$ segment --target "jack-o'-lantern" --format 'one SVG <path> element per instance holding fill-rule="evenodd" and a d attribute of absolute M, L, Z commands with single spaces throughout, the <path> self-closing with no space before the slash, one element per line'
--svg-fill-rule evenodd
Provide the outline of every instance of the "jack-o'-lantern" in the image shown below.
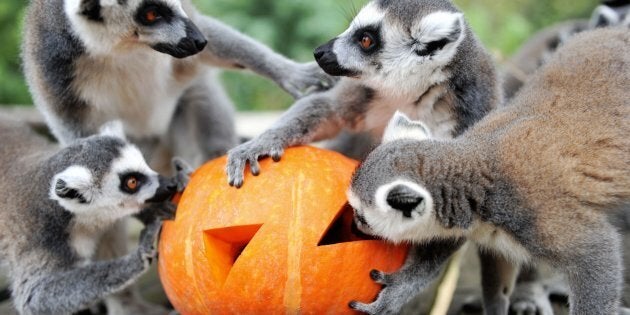
<path fill-rule="evenodd" d="M 244 186 L 240 190 L 229 186 L 225 174 L 225 158 L 211 161 L 194 173 L 188 186 L 179 203 L 176 220 L 165 224 L 161 237 L 159 271 L 168 297 L 177 310 L 184 314 L 261 314 L 278 313 L 329 314 L 352 313 L 348 306 L 349 300 L 372 301 L 381 288 L 368 277 L 370 270 L 377 269 L 391 272 L 398 269 L 404 261 L 407 251 L 406 246 L 396 246 L 357 235 L 351 230 L 352 210 L 347 204 L 346 190 L 357 163 L 336 153 L 309 147 L 288 149 L 280 163 L 274 163 L 268 159 L 261 161 L 262 174 L 256 178 L 247 174 Z"/>

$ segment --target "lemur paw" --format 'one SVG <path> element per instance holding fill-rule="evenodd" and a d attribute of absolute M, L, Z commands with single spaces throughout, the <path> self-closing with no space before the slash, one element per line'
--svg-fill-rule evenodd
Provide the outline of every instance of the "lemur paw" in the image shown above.
<path fill-rule="evenodd" d="M 361 303 L 356 301 L 352 301 L 349 303 L 349 307 L 360 312 L 368 314 L 398 314 L 407 302 L 408 292 L 409 291 L 408 284 L 403 281 L 397 281 L 396 274 L 387 274 L 377 270 L 372 270 L 369 275 L 375 282 L 384 286 L 375 301 L 369 304 Z"/>
<path fill-rule="evenodd" d="M 526 282 L 517 284 L 517 286 L 511 298 L 510 309 L 510 314 L 517 315 L 553 315 L 553 308 L 550 299 L 550 294 L 549 287 L 544 283 L 536 281 Z"/>
<path fill-rule="evenodd" d="M 186 162 L 180 158 L 176 157 L 172 159 L 172 165 L 176 175 L 175 175 L 174 179 L 177 184 L 177 191 L 182 193 L 188 184 L 190 177 L 193 172 L 193 168 Z"/>
<path fill-rule="evenodd" d="M 280 83 L 283 89 L 297 99 L 305 96 L 317 91 L 327 90 L 328 89 L 335 85 L 338 79 L 325 73 L 316 62 L 312 62 L 308 63 L 295 63 L 293 68 L 290 71 L 286 79 Z"/>
<path fill-rule="evenodd" d="M 140 241 L 138 249 L 140 257 L 144 264 L 145 268 L 149 267 L 157 257 L 157 249 L 156 245 L 159 234 L 161 230 L 162 225 L 161 221 L 157 220 L 147 225 L 141 232 L 140 237 Z"/>
<path fill-rule="evenodd" d="M 149 204 L 138 213 L 134 216 L 139 220 L 146 226 L 151 224 L 156 221 L 169 220 L 175 219 L 176 209 L 177 211 L 177 206 L 168 200 L 167 202 Z"/>
<path fill-rule="evenodd" d="M 244 180 L 244 174 L 246 165 L 249 164 L 251 173 L 255 176 L 260 175 L 260 166 L 258 160 L 263 157 L 271 157 L 276 162 L 280 161 L 281 158 L 284 153 L 284 147 L 280 141 L 266 140 L 260 138 L 256 138 L 238 146 L 228 152 L 228 160 L 226 169 L 229 185 L 238 188 L 242 187 Z"/>

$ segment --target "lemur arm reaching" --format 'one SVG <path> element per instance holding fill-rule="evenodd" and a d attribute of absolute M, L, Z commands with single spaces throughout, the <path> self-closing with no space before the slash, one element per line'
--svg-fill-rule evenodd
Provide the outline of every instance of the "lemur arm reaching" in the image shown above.
<path fill-rule="evenodd" d="M 384 286 L 375 301 L 369 304 L 352 301 L 349 305 L 352 309 L 369 314 L 396 314 L 400 313 L 402 308 L 438 277 L 443 266 L 454 253 L 465 243 L 464 239 L 452 240 L 447 240 L 435 241 L 428 244 L 412 248 L 403 267 L 395 273 L 389 274 L 374 270 L 370 275 L 373 280 Z"/>
<path fill-rule="evenodd" d="M 75 313 L 110 294 L 123 290 L 146 271 L 157 255 L 155 243 L 162 225 L 161 221 L 155 220 L 142 231 L 140 238 L 140 244 L 137 250 L 123 257 L 114 260 L 95 262 L 85 266 L 75 268 L 62 272 L 42 276 L 32 275 L 24 278 L 29 280 L 23 285 L 18 286 L 15 298 L 15 305 L 22 314 L 68 314 Z"/>
<path fill-rule="evenodd" d="M 334 83 L 335 79 L 327 74 L 314 62 L 302 64 L 293 61 L 275 52 L 268 47 L 243 34 L 215 19 L 197 13 L 194 21 L 208 41 L 208 45 L 200 55 L 201 60 L 209 64 L 226 68 L 233 68 L 238 69 L 245 68 L 272 80 L 294 97 L 299 98 L 315 90 L 325 89 Z"/>
<path fill-rule="evenodd" d="M 364 89 L 359 88 L 354 84 L 347 84 L 345 79 L 328 91 L 312 94 L 299 100 L 268 130 L 259 136 L 229 151 L 227 169 L 229 185 L 241 188 L 244 178 L 245 165 L 249 163 L 252 174 L 257 175 L 261 172 L 258 162 L 259 158 L 270 156 L 276 162 L 280 160 L 285 148 L 292 146 L 330 138 L 338 134 L 344 126 L 349 124 L 346 120 L 346 113 L 354 109 L 358 106 L 367 106 L 361 103 L 367 98 L 362 95 L 368 92 Z M 348 116 L 357 119 L 358 114 L 354 113 Z"/>

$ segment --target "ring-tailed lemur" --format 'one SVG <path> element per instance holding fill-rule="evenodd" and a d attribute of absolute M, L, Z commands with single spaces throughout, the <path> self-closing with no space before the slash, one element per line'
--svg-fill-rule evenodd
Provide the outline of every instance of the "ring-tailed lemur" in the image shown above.
<path fill-rule="evenodd" d="M 565 42 L 577 33 L 597 28 L 607 27 L 621 25 L 630 27 L 630 0 L 614 0 L 612 1 L 602 1 L 602 5 L 598 6 L 594 11 L 590 20 L 579 20 L 564 22 L 547 28 L 534 35 L 531 39 L 526 42 L 513 57 L 508 60 L 506 64 L 506 70 L 503 74 L 503 85 L 505 97 L 508 99 L 512 98 L 529 77 L 552 56 L 555 51 Z"/>
<path fill-rule="evenodd" d="M 607 220 L 611 212 L 630 201 L 630 91 L 627 85 L 630 79 L 630 34 L 626 29 L 612 28 L 582 33 L 565 44 L 527 84 L 509 105 L 494 112 L 455 140 L 431 139 L 425 126 L 398 115 L 392 121 L 384 137 L 384 144 L 374 150 L 356 172 L 348 193 L 350 202 L 355 209 L 355 222 L 360 230 L 396 242 L 409 241 L 422 244 L 436 239 L 447 244 L 451 252 L 460 246 L 463 239 L 469 239 L 501 258 L 501 264 L 484 265 L 486 314 L 507 314 L 508 300 L 519 265 L 544 261 L 561 271 L 569 282 L 571 314 L 618 314 L 622 275 L 619 234 Z M 404 281 L 408 272 L 419 272 L 429 276 L 448 257 L 447 253 L 424 265 L 425 269 L 412 270 L 404 269 L 394 274 L 372 273 L 373 278 L 386 286 L 375 304 L 368 305 L 352 302 L 352 307 L 365 312 L 380 314 L 418 284 Z"/>
<path fill-rule="evenodd" d="M 22 314 L 72 314 L 84 309 L 108 295 L 123 289 L 145 272 L 156 257 L 155 242 L 161 226 L 161 218 L 172 216 L 175 210 L 169 199 L 176 191 L 180 182 L 160 176 L 147 165 L 139 150 L 125 140 L 121 125 L 110 124 L 97 135 L 75 141 L 62 148 L 44 139 L 22 124 L 1 118 L 0 131 L 4 139 L 0 156 L 0 169 L 3 175 L 0 179 L 0 244 L 1 260 L 8 268 L 15 308 Z M 127 255 L 106 261 L 93 261 L 98 241 L 116 221 L 131 215 L 136 215 L 147 225 L 141 234 L 139 247 Z"/>
<path fill-rule="evenodd" d="M 122 120 L 128 138 L 140 147 L 151 165 L 160 172 L 170 172 L 167 166 L 171 156 L 179 156 L 197 165 L 211 158 L 224 154 L 237 143 L 234 128 L 232 106 L 226 94 L 217 81 L 213 67 L 244 68 L 271 79 L 295 97 L 300 96 L 329 78 L 315 63 L 299 64 L 287 59 L 273 51 L 214 19 L 200 14 L 189 0 L 32 0 L 28 8 L 22 52 L 25 73 L 35 104 L 43 113 L 52 132 L 62 144 L 72 143 L 75 139 L 96 133 L 96 127 L 109 120 Z M 125 254 L 126 234 L 123 220 L 107 234 L 100 251 L 106 256 Z"/>
<path fill-rule="evenodd" d="M 58 140 L 63 144 L 94 133 L 97 127 L 110 120 L 122 120 L 128 137 L 135 142 L 146 144 L 149 153 L 158 143 L 184 159 L 199 164 L 222 154 L 238 143 L 234 133 L 232 106 L 223 90 L 218 84 L 212 66 L 250 70 L 271 79 L 296 98 L 329 79 L 315 63 L 297 64 L 212 18 L 201 15 L 188 0 L 35 0 L 30 3 L 26 19 L 23 46 L 24 69 L 36 105 L 44 113 L 47 123 Z"/>
<path fill-rule="evenodd" d="M 286 147 L 329 138 L 343 130 L 366 131 L 377 137 L 382 133 L 388 120 L 397 109 L 415 118 L 425 120 L 440 138 L 450 138 L 461 133 L 498 104 L 501 100 L 493 62 L 466 23 L 461 12 L 448 0 L 406 0 L 400 1 L 374 0 L 362 9 L 345 32 L 316 50 L 315 56 L 319 64 L 329 75 L 344 76 L 334 87 L 325 92 L 313 94 L 297 101 L 272 128 L 256 138 L 229 151 L 227 170 L 230 185 L 239 187 L 243 184 L 245 167 L 248 162 L 254 176 L 260 172 L 258 159 L 268 155 L 278 161 Z"/>

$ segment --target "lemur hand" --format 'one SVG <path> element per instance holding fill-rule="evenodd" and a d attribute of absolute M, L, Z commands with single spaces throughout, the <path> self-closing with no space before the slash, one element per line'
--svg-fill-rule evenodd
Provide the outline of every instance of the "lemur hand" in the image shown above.
<path fill-rule="evenodd" d="M 377 270 L 373 270 L 370 274 L 370 277 L 377 283 L 384 286 L 380 292 L 376 300 L 370 304 L 366 304 L 355 301 L 349 302 L 349 307 L 360 312 L 368 314 L 396 314 L 400 313 L 402 308 L 409 300 L 409 292 L 412 291 L 409 287 L 409 280 L 404 278 L 404 273 L 397 273 L 387 274 Z"/>
<path fill-rule="evenodd" d="M 147 226 L 157 221 L 170 220 L 174 220 L 177 207 L 176 205 L 169 201 L 164 202 L 147 204 L 135 217 L 139 220 L 146 226 Z"/>
<path fill-rule="evenodd" d="M 140 236 L 140 241 L 138 249 L 138 254 L 140 255 L 140 259 L 143 261 L 145 269 L 147 269 L 157 257 L 157 250 L 156 245 L 159 234 L 163 223 L 159 220 L 155 220 L 150 223 L 141 231 Z"/>
<path fill-rule="evenodd" d="M 183 192 L 188 184 L 190 177 L 193 172 L 193 168 L 186 162 L 180 158 L 176 157 L 172 159 L 172 165 L 174 169 L 176 174 L 174 180 L 177 185 L 177 192 Z"/>
<path fill-rule="evenodd" d="M 251 172 L 254 176 L 260 175 L 260 167 L 258 161 L 259 158 L 270 156 L 275 162 L 279 162 L 284 152 L 285 144 L 277 138 L 263 135 L 238 146 L 228 152 L 228 160 L 226 170 L 228 177 L 228 181 L 229 185 L 238 188 L 242 187 L 244 180 L 244 173 L 247 162 L 249 163 Z"/>
<path fill-rule="evenodd" d="M 292 63 L 292 69 L 288 69 L 285 78 L 279 82 L 281 87 L 295 98 L 298 99 L 317 91 L 327 90 L 333 86 L 338 80 L 338 78 L 330 76 L 323 71 L 316 62 L 311 62 L 309 63 Z"/>

